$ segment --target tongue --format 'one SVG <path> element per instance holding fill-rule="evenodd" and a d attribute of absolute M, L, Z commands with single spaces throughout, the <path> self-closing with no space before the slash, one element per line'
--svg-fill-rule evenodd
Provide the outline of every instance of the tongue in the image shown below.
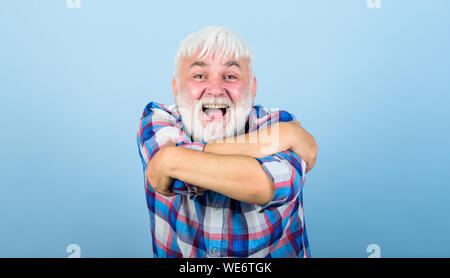
<path fill-rule="evenodd" d="M 219 108 L 209 108 L 205 110 L 206 115 L 210 118 L 213 119 L 217 118 L 221 118 L 223 117 L 222 110 Z"/>

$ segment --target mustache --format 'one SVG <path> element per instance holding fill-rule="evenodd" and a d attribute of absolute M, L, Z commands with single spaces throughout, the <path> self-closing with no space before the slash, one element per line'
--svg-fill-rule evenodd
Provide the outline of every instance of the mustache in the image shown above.
<path fill-rule="evenodd" d="M 195 101 L 194 104 L 201 107 L 204 105 L 210 104 L 215 105 L 225 105 L 229 107 L 230 108 L 232 108 L 236 105 L 228 98 L 220 97 L 222 98 L 208 97 L 204 97 L 200 99 Z"/>
<path fill-rule="evenodd" d="M 183 109 L 186 114 L 187 112 L 196 114 L 202 112 L 204 106 L 209 104 L 213 106 L 216 105 L 225 105 L 229 107 L 226 107 L 232 111 L 229 112 L 237 112 L 240 110 L 250 110 L 253 105 L 253 100 L 251 96 L 251 92 L 244 93 L 240 98 L 234 101 L 228 96 L 222 96 L 218 97 L 210 96 L 204 96 L 199 99 L 194 100 L 189 98 L 184 91 L 179 91 L 178 96 L 176 103 L 179 109 Z"/>

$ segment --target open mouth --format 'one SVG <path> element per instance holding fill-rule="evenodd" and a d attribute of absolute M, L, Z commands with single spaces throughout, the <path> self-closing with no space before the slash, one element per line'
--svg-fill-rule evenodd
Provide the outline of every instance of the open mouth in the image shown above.
<path fill-rule="evenodd" d="M 229 109 L 229 106 L 226 104 L 203 104 L 202 107 L 203 114 L 206 116 L 206 120 L 208 121 L 223 120 L 226 116 Z"/>

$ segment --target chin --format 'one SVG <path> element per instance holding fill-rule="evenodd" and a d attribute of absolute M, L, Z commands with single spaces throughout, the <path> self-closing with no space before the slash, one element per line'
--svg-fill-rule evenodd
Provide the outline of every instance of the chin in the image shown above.
<path fill-rule="evenodd" d="M 207 142 L 216 141 L 227 137 L 231 137 L 245 133 L 245 127 L 249 113 L 252 107 L 252 101 L 251 96 L 250 93 L 242 102 L 235 105 L 230 100 L 224 99 L 207 98 L 189 103 L 185 101 L 182 97 L 178 99 L 178 108 L 183 122 L 184 130 L 195 142 Z"/>
<path fill-rule="evenodd" d="M 245 133 L 245 127 L 251 107 L 250 108 L 240 112 L 230 108 L 225 117 L 221 120 L 216 121 L 212 122 L 203 120 L 199 118 L 195 121 L 198 123 L 193 130 L 192 137 L 196 140 L 207 142 L 216 141 L 224 138 L 237 136 Z"/>
<path fill-rule="evenodd" d="M 223 122 L 218 122 L 220 123 L 209 123 L 203 128 L 201 132 L 202 132 L 201 136 L 202 140 L 203 141 L 207 142 L 214 141 L 228 137 L 231 137 L 235 135 L 236 131 L 235 127 L 231 125 L 224 124 Z"/>

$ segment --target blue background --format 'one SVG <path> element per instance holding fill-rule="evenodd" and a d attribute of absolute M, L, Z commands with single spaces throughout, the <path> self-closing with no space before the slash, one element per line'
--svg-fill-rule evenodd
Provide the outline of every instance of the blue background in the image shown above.
<path fill-rule="evenodd" d="M 382 257 L 450 257 L 450 158 L 450 108 L 450 1 L 382 0 L 381 8 L 369 9 L 365 0 L 339 1 L 131 1 L 81 0 L 81 8 L 67 8 L 65 0 L 31 1 L 3 1 L 0 5 L 0 257 L 67 257 L 66 247 L 73 242 L 81 246 L 81 257 L 152 257 L 149 220 L 144 193 L 143 175 L 135 138 L 139 119 L 145 105 L 151 101 L 173 103 L 170 83 L 173 71 L 173 58 L 182 39 L 188 34 L 208 25 L 223 25 L 243 35 L 255 51 L 255 70 L 259 88 L 255 102 L 264 106 L 282 108 L 294 113 L 306 129 L 315 136 L 319 146 L 317 165 L 308 175 L 304 191 L 304 206 L 312 257 L 368 257 L 367 246 L 371 243 L 380 245 Z"/>

